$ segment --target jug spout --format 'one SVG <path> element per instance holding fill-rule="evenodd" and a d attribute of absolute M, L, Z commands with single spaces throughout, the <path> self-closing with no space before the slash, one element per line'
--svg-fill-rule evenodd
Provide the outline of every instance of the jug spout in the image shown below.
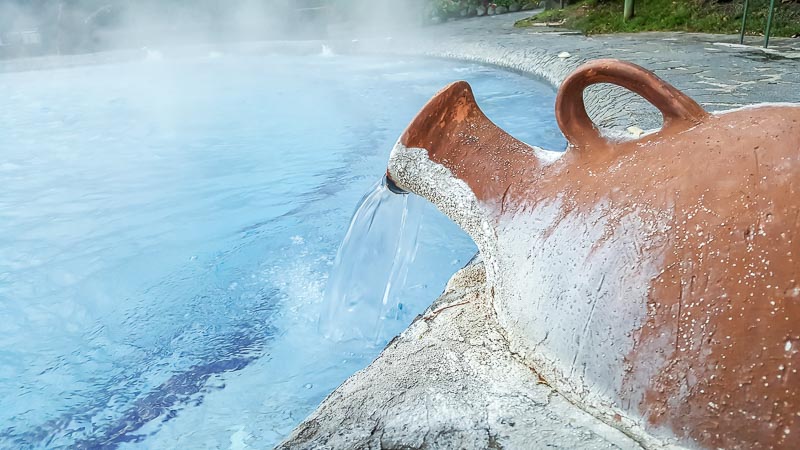
<path fill-rule="evenodd" d="M 401 136 L 395 146 L 390 157 L 387 173 L 388 178 L 401 188 L 421 195 L 443 209 L 437 201 L 438 194 L 449 184 L 441 178 L 452 178 L 452 182 L 460 181 L 471 193 L 479 202 L 491 204 L 500 202 L 509 187 L 511 180 L 526 172 L 536 171 L 541 165 L 532 147 L 514 138 L 489 120 L 477 105 L 469 84 L 464 81 L 458 81 L 449 85 L 436 94 L 420 111 Z M 432 183 L 431 177 L 439 181 Z"/>
<path fill-rule="evenodd" d="M 392 179 L 388 172 L 384 175 L 383 181 L 383 185 L 391 192 L 395 194 L 402 195 L 410 194 L 409 192 L 399 187 Z"/>

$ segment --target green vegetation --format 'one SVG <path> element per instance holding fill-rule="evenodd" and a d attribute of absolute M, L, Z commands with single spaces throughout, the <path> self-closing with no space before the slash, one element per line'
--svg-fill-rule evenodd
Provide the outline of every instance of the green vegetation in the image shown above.
<path fill-rule="evenodd" d="M 518 21 L 514 26 L 521 27 L 532 26 L 537 23 L 560 24 L 565 27 L 579 30 L 587 34 L 652 31 L 681 31 L 731 34 L 740 32 L 743 8 L 743 1 L 739 0 L 727 2 L 692 0 L 635 0 L 635 16 L 629 21 L 623 21 L 623 0 L 583 0 L 562 10 L 548 10 L 529 18 Z M 771 36 L 793 36 L 800 33 L 800 3 L 796 0 L 785 1 L 777 0 L 771 31 Z M 770 0 L 750 0 L 747 28 L 747 35 L 763 35 L 765 29 Z"/>

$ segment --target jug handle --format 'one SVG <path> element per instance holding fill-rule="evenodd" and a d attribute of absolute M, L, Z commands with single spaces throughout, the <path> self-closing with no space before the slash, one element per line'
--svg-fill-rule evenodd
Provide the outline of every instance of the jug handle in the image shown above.
<path fill-rule="evenodd" d="M 611 83 L 625 88 L 641 96 L 657 108 L 663 116 L 662 132 L 677 133 L 703 122 L 709 115 L 702 107 L 689 97 L 651 72 L 637 65 L 628 62 L 612 59 L 599 59 L 583 64 L 565 79 L 558 91 L 555 109 L 556 119 L 561 130 L 572 148 L 581 150 L 590 147 L 610 147 L 611 143 L 603 137 L 586 112 L 583 96 L 584 89 L 592 84 L 603 83 Z"/>

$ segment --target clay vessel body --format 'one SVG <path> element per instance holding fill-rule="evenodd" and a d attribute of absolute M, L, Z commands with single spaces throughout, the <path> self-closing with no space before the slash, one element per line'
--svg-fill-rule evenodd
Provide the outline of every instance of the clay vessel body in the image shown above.
<path fill-rule="evenodd" d="M 480 111 L 466 82 L 453 83 L 435 96 L 409 125 L 392 152 L 387 173 L 399 186 L 428 198 L 470 233 L 482 252 L 495 311 L 513 347 L 548 383 L 597 416 L 631 434 L 649 447 L 672 443 L 703 448 L 794 448 L 800 437 L 800 211 L 800 105 L 766 105 L 710 115 L 688 97 L 641 67 L 614 60 L 598 60 L 584 65 L 564 81 L 556 102 L 556 119 L 570 146 L 563 154 L 528 146 L 499 129 Z M 583 88 L 603 81 L 629 88 L 654 104 L 664 115 L 663 129 L 634 140 L 616 141 L 605 137 L 590 121 L 583 103 Z"/>

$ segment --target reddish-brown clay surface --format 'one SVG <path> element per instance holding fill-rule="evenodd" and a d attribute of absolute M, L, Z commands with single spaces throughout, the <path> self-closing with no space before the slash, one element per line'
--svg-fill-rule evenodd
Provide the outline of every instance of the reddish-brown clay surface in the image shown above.
<path fill-rule="evenodd" d="M 466 82 L 452 83 L 427 104 L 401 137 L 402 145 L 426 149 L 431 160 L 448 168 L 467 183 L 480 201 L 496 214 L 495 223 L 559 197 L 563 215 L 600 210 L 610 223 L 601 240 L 614 245 L 616 226 L 625 215 L 636 215 L 641 222 L 658 222 L 659 236 L 641 235 L 641 242 L 660 242 L 658 246 L 642 245 L 629 271 L 641 270 L 644 262 L 660 264 L 644 298 L 628 298 L 615 291 L 619 302 L 643 302 L 648 306 L 644 326 L 621 322 L 617 326 L 630 328 L 635 341 L 620 368 L 622 384 L 613 387 L 616 402 L 629 414 L 644 416 L 654 430 L 668 430 L 682 442 L 709 448 L 798 448 L 800 437 L 800 275 L 800 106 L 762 106 L 711 116 L 689 98 L 644 69 L 621 61 L 601 60 L 584 65 L 564 82 L 557 100 L 557 120 L 571 146 L 564 156 L 548 166 L 537 159 L 529 148 L 491 123 L 479 109 Z M 634 141 L 611 143 L 594 128 L 583 107 L 582 92 L 587 85 L 605 81 L 629 88 L 652 102 L 664 115 L 664 129 Z M 560 227 L 558 218 L 549 226 Z"/>

